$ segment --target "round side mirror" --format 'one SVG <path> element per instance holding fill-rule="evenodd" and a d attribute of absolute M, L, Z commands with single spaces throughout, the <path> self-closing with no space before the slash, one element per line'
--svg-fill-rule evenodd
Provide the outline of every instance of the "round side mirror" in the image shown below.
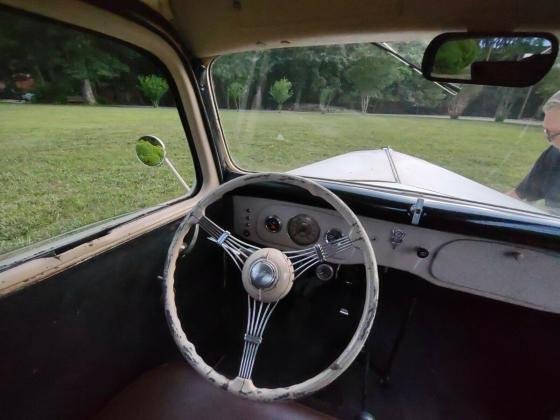
<path fill-rule="evenodd" d="M 166 155 L 165 145 L 158 137 L 147 135 L 138 139 L 135 147 L 137 158 L 144 164 L 151 167 L 159 166 L 164 162 Z"/>

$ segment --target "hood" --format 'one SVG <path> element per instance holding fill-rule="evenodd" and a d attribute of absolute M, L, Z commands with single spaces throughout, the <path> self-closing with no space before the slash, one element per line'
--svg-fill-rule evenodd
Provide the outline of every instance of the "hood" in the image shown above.
<path fill-rule="evenodd" d="M 386 185 L 391 182 L 391 187 L 404 189 L 408 191 L 423 192 L 448 196 L 460 199 L 533 212 L 542 210 L 441 167 L 415 157 L 395 151 L 389 148 L 351 152 L 298 168 L 289 172 L 296 175 L 360 183 L 366 185 Z"/>

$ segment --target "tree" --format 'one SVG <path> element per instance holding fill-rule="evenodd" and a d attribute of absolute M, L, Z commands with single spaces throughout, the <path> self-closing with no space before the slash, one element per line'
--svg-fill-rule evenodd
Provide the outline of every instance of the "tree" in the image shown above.
<path fill-rule="evenodd" d="M 333 86 L 328 86 L 321 89 L 319 99 L 319 107 L 322 113 L 327 112 L 331 103 L 335 97 L 338 91 L 338 88 Z"/>
<path fill-rule="evenodd" d="M 272 55 L 273 53 L 270 51 L 262 51 L 253 57 L 253 61 L 255 70 L 254 74 L 256 75 L 255 79 L 256 83 L 255 92 L 252 103 L 252 109 L 262 109 L 262 100 L 263 94 L 268 75 L 273 66 Z"/>
<path fill-rule="evenodd" d="M 277 67 L 284 67 L 281 71 L 282 74 L 287 74 L 292 83 L 294 92 L 294 111 L 299 109 L 303 93 L 309 87 L 309 82 L 313 82 L 321 64 L 320 54 L 320 50 L 326 47 L 309 47 L 307 48 L 294 48 L 282 49 L 277 51 Z"/>
<path fill-rule="evenodd" d="M 152 103 L 153 107 L 157 108 L 159 106 L 159 102 L 162 97 L 167 91 L 169 87 L 167 81 L 163 78 L 153 74 L 145 76 L 138 76 L 139 83 L 138 87 L 147 99 Z"/>
<path fill-rule="evenodd" d="M 228 97 L 232 99 L 237 110 L 239 110 L 241 103 L 241 99 L 245 94 L 247 89 L 245 85 L 237 81 L 232 83 L 228 86 L 227 91 Z"/>
<path fill-rule="evenodd" d="M 259 53 L 251 52 L 244 52 L 246 53 L 229 54 L 219 57 L 212 66 L 212 75 L 216 88 L 216 94 L 223 105 L 225 100 L 225 107 L 230 109 L 230 96 L 228 92 L 228 88 L 232 83 L 237 82 L 245 86 L 247 94 L 255 77 L 255 66 L 256 58 Z M 240 103 L 239 106 L 244 108 L 247 106 Z M 242 98 L 246 101 L 246 96 Z"/>
<path fill-rule="evenodd" d="M 388 87 L 402 79 L 403 75 L 398 66 L 395 65 L 394 59 L 387 54 L 376 47 L 371 45 L 359 45 L 351 54 L 349 67 L 345 74 L 347 78 L 359 93 L 361 98 L 361 112 L 366 113 L 371 98 L 381 98 Z"/>
<path fill-rule="evenodd" d="M 64 70 L 66 74 L 72 78 L 81 82 L 82 97 L 89 104 L 95 104 L 96 102 L 93 86 L 97 81 L 112 79 L 118 77 L 120 73 L 129 71 L 129 67 L 100 45 L 98 39 L 86 34 L 77 34 L 76 36 L 68 39 L 63 48 L 64 52 L 63 57 L 59 59 L 59 64 L 64 65 Z"/>
<path fill-rule="evenodd" d="M 542 100 L 543 102 L 547 100 L 552 95 L 560 90 L 560 64 L 556 64 L 540 82 L 535 86 L 535 90 L 537 94 Z"/>
<path fill-rule="evenodd" d="M 480 94 L 482 90 L 482 86 L 478 85 L 466 85 L 461 88 L 461 90 L 450 100 L 448 108 L 448 113 L 451 119 L 458 119 L 462 114 L 469 104 L 473 102 Z"/>
<path fill-rule="evenodd" d="M 277 105 L 279 111 L 282 109 L 282 105 L 293 95 L 292 89 L 292 84 L 287 78 L 282 78 L 282 79 L 275 81 L 271 87 L 269 93 L 272 98 Z"/>

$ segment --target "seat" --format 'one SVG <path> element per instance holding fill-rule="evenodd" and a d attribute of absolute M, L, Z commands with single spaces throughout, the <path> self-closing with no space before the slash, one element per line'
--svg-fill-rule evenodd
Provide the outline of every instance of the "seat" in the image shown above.
<path fill-rule="evenodd" d="M 138 420 L 217 419 L 221 418 L 234 419 L 285 419 L 296 420 L 319 419 L 331 419 L 333 418 L 293 401 L 273 403 L 260 403 L 243 399 L 214 386 L 209 383 L 184 362 L 172 362 L 143 374 L 134 382 L 128 386 L 110 402 L 97 416 L 97 420 L 132 419 Z"/>

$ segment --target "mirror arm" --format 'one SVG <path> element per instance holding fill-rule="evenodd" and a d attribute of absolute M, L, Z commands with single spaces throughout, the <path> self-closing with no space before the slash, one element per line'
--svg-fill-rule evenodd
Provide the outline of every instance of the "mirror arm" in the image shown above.
<path fill-rule="evenodd" d="M 376 42 L 372 42 L 373 45 L 379 48 L 384 51 L 397 60 L 403 64 L 407 66 L 419 75 L 423 75 L 422 70 L 416 65 L 402 56 L 394 49 L 390 45 L 385 42 L 380 43 Z M 453 96 L 457 95 L 461 88 L 457 86 L 450 83 L 446 83 L 442 82 L 432 81 L 433 83 L 447 93 Z"/>
<path fill-rule="evenodd" d="M 171 162 L 166 156 L 164 159 L 165 164 L 166 164 L 170 169 L 175 176 L 183 186 L 186 190 L 187 194 L 188 193 L 190 192 L 190 188 L 188 185 L 178 172 L 174 166 Z"/>

